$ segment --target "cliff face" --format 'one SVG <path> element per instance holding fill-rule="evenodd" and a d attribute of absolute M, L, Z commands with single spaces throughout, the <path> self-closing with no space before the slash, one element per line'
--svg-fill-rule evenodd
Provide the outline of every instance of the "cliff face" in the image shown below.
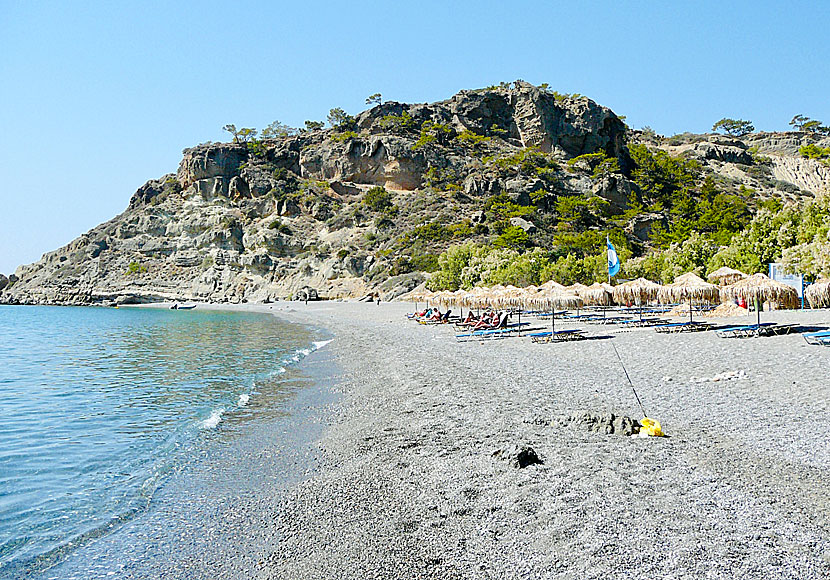
<path fill-rule="evenodd" d="M 556 223 L 554 204 L 560 195 L 601 196 L 620 211 L 626 209 L 633 185 L 625 176 L 631 164 L 626 147 L 626 127 L 612 111 L 584 97 L 562 96 L 518 81 L 512 85 L 459 93 L 447 101 L 430 104 L 384 103 L 358 115 L 350 127 L 314 131 L 250 144 L 206 144 L 185 150 L 177 172 L 149 181 L 134 193 L 125 212 L 32 264 L 18 268 L 14 282 L 0 289 L 0 303 L 84 304 L 167 299 L 265 302 L 288 297 L 309 286 L 325 297 L 359 296 L 375 290 L 390 299 L 423 281 L 421 270 L 451 243 L 493 240 L 483 209 L 495 197 L 535 209 L 543 223 L 511 218 L 540 245 L 546 244 L 548 225 Z M 651 141 L 649 145 L 700 159 L 705 168 L 737 184 L 747 183 L 762 194 L 798 196 L 830 185 L 827 167 L 792 156 L 792 133 L 778 138 L 734 141 L 717 136 L 696 136 L 680 142 Z M 600 152 L 618 160 L 619 172 L 597 176 L 582 162 L 566 164 L 576 156 Z M 757 169 L 748 148 L 753 144 L 773 159 L 762 172 Z M 365 196 L 377 185 L 388 191 L 378 203 Z M 786 182 L 790 191 L 777 190 Z"/>

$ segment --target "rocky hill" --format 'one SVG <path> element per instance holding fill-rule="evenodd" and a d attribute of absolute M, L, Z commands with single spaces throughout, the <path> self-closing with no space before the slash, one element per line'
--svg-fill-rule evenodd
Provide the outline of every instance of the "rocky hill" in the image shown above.
<path fill-rule="evenodd" d="M 436 256 L 450 245 L 469 240 L 508 245 L 516 238 L 526 245 L 554 247 L 562 229 L 599 227 L 596 223 L 568 224 L 559 200 L 598 200 L 640 252 L 648 250 L 650 226 L 671 217 L 651 210 L 633 211 L 639 190 L 631 175 L 634 165 L 629 148 L 636 144 L 698 162 L 704 175 L 714 176 L 723 192 L 752 192 L 753 199 L 778 198 L 791 201 L 830 188 L 830 169 L 820 162 L 799 157 L 797 148 L 806 143 L 830 144 L 803 133 L 760 133 L 738 139 L 717 135 L 680 135 L 668 139 L 631 130 L 610 110 L 581 95 L 563 95 L 519 81 L 485 89 L 462 91 L 448 100 L 430 104 L 382 103 L 334 127 L 242 143 L 207 143 L 186 150 L 176 172 L 149 181 L 137 190 L 121 214 L 0 281 L 0 303 L 79 304 L 148 301 L 166 299 L 229 302 L 266 302 L 287 298 L 310 289 L 327 298 L 359 296 L 375 291 L 389 299 L 416 286 L 436 264 Z"/>

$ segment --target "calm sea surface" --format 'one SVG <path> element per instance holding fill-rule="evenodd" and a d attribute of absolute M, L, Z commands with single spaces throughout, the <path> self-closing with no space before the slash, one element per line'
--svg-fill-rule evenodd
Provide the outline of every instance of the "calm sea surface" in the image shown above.
<path fill-rule="evenodd" d="M 318 346 L 305 328 L 280 322 L 270 315 L 257 314 L 139 309 L 0 307 L 0 576 L 57 560 L 87 540 L 99 536 L 146 510 L 155 492 L 168 475 L 183 468 L 209 434 L 222 429 L 223 421 L 243 419 L 261 391 L 277 389 L 286 366 L 296 362 Z"/>

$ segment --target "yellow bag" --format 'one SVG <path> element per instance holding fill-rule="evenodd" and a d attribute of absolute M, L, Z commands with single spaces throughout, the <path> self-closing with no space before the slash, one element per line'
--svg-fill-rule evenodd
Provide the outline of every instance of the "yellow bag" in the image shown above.
<path fill-rule="evenodd" d="M 649 418 L 645 417 L 640 421 L 640 432 L 643 433 L 643 432 L 650 436 L 659 437 L 665 436 L 662 431 L 660 423 Z"/>

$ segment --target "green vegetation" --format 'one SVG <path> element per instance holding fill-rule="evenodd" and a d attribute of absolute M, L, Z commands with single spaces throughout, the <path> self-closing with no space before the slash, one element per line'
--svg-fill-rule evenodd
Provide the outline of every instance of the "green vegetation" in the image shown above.
<path fill-rule="evenodd" d="M 558 164 L 548 155 L 540 151 L 538 147 L 527 147 L 519 150 L 512 155 L 501 157 L 484 157 L 483 162 L 492 164 L 499 169 L 501 174 L 505 176 L 518 172 L 530 176 L 537 176 L 543 178 L 547 176 L 549 171 L 558 169 Z"/>
<path fill-rule="evenodd" d="M 373 211 L 380 212 L 385 210 L 393 206 L 391 199 L 391 194 L 381 186 L 375 186 L 370 189 L 364 194 L 362 202 L 366 206 Z"/>
<path fill-rule="evenodd" d="M 793 128 L 794 130 L 823 135 L 830 135 L 830 127 L 822 125 L 821 121 L 811 119 L 801 114 L 798 114 L 793 117 L 789 123 Z"/>
<path fill-rule="evenodd" d="M 509 248 L 517 250 L 524 249 L 530 245 L 530 236 L 520 227 L 509 225 L 502 230 L 501 234 L 496 237 L 493 241 L 494 247 Z"/>
<path fill-rule="evenodd" d="M 436 167 L 430 167 L 424 175 L 424 184 L 429 187 L 437 191 L 459 191 L 463 189 L 458 176 L 454 171 L 447 169 L 443 169 Z"/>
<path fill-rule="evenodd" d="M 412 147 L 413 151 L 419 149 L 431 144 L 446 145 L 455 135 L 455 130 L 447 124 L 435 123 L 431 121 L 425 121 L 421 127 L 419 138 Z"/>
<path fill-rule="evenodd" d="M 480 150 L 487 143 L 491 140 L 491 138 L 477 134 L 469 130 L 465 130 L 458 134 L 455 138 L 458 142 L 474 150 Z"/>
<path fill-rule="evenodd" d="M 567 165 L 569 171 L 573 172 L 579 167 L 588 168 L 592 173 L 592 177 L 596 179 L 612 173 L 620 173 L 619 161 L 613 157 L 608 157 L 604 151 L 594 153 L 584 154 L 568 160 Z"/>
<path fill-rule="evenodd" d="M 327 121 L 331 127 L 341 131 L 353 130 L 355 127 L 355 117 L 348 114 L 340 107 L 331 109 L 327 117 Z"/>
<path fill-rule="evenodd" d="M 366 98 L 365 104 L 370 105 L 380 105 L 382 102 L 382 95 L 379 93 L 375 93 Z"/>
<path fill-rule="evenodd" d="M 727 134 L 732 136 L 739 137 L 754 132 L 755 128 L 751 121 L 749 121 L 738 119 L 723 118 L 713 125 L 712 130 L 714 132 L 722 131 Z"/>
<path fill-rule="evenodd" d="M 297 134 L 298 130 L 275 120 L 261 131 L 261 137 L 265 139 L 270 139 L 283 138 Z"/>
<path fill-rule="evenodd" d="M 234 143 L 239 143 L 244 144 L 255 138 L 258 132 L 255 128 L 242 128 L 238 129 L 234 124 L 228 124 L 223 127 L 224 131 L 228 132 L 232 135 Z"/>
<path fill-rule="evenodd" d="M 356 132 L 350 130 L 338 133 L 331 134 L 331 140 L 335 142 L 344 142 L 349 140 L 358 138 L 360 136 Z"/>
<path fill-rule="evenodd" d="M 325 123 L 320 121 L 306 120 L 304 123 L 305 126 L 304 129 L 307 133 L 308 132 L 319 130 L 324 127 Z"/>
<path fill-rule="evenodd" d="M 392 114 L 383 116 L 378 123 L 380 127 L 389 132 L 394 134 L 403 135 L 413 133 L 419 130 L 419 124 L 411 116 L 408 112 L 404 111 L 401 115 L 396 115 Z"/>
<path fill-rule="evenodd" d="M 124 275 L 130 276 L 148 272 L 148 267 L 145 265 L 135 261 L 129 263 L 126 271 Z"/>
<path fill-rule="evenodd" d="M 799 148 L 799 153 L 802 157 L 819 161 L 829 166 L 830 166 L 830 147 L 820 147 L 813 144 L 809 144 Z"/>

